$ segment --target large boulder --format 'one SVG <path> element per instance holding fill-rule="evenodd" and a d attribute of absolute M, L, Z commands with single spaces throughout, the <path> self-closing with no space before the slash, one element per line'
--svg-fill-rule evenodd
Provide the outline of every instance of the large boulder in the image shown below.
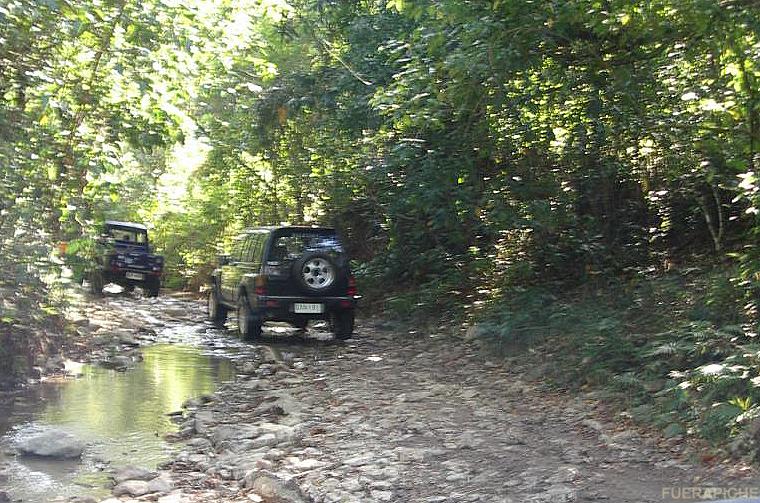
<path fill-rule="evenodd" d="M 152 492 L 149 486 L 149 482 L 140 480 L 127 480 L 115 486 L 112 491 L 114 495 L 118 497 L 123 496 L 127 496 L 138 497 Z"/>
<path fill-rule="evenodd" d="M 27 455 L 69 459 L 81 457 L 86 444 L 72 435 L 62 431 L 56 430 L 48 430 L 20 440 L 16 444 L 16 449 L 22 454 Z"/>
<path fill-rule="evenodd" d="M 128 480 L 136 480 L 149 481 L 157 477 L 158 473 L 155 471 L 140 467 L 132 466 L 127 466 L 119 469 L 114 474 L 114 480 L 117 485 Z"/>

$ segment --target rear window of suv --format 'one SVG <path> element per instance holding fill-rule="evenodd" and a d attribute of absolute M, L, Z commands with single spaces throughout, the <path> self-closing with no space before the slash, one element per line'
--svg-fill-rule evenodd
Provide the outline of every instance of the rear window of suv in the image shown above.
<path fill-rule="evenodd" d="M 270 255 L 270 260 L 276 261 L 291 260 L 297 259 L 305 253 L 315 251 L 339 254 L 343 252 L 343 248 L 335 232 L 327 231 L 320 231 L 316 232 L 308 231 L 294 230 L 278 236 L 273 243 Z"/>

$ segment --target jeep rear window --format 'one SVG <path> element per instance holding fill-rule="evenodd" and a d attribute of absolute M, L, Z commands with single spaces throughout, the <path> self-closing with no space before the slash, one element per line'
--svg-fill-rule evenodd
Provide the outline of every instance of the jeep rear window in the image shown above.
<path fill-rule="evenodd" d="M 118 228 L 110 228 L 108 231 L 108 235 L 117 241 L 141 244 L 145 244 L 147 241 L 147 234 L 143 231 Z"/>
<path fill-rule="evenodd" d="M 292 260 L 302 256 L 305 252 L 312 251 L 317 251 L 339 253 L 343 253 L 343 247 L 335 233 L 327 232 L 321 232 L 295 231 L 289 234 L 277 237 L 273 244 L 269 257 L 270 261 Z"/>

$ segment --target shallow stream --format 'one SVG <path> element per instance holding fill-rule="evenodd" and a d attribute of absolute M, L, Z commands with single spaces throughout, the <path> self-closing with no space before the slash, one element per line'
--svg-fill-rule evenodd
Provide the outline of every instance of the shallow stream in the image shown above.
<path fill-rule="evenodd" d="M 106 496 L 110 494 L 108 471 L 122 466 L 131 465 L 153 468 L 169 458 L 176 446 L 164 441 L 164 434 L 177 430 L 169 414 L 180 410 L 185 401 L 214 391 L 220 383 L 234 378 L 234 365 L 207 338 L 197 327 L 176 325 L 159 330 L 158 344 L 142 347 L 143 360 L 127 371 L 121 372 L 91 365 L 84 365 L 74 370 L 80 377 L 43 382 L 0 401 L 0 463 L 6 467 L 0 476 L 0 489 L 25 502 L 45 502 L 77 495 Z M 18 440 L 50 427 L 70 433 L 88 444 L 82 459 L 68 461 L 12 455 L 12 446 Z"/>

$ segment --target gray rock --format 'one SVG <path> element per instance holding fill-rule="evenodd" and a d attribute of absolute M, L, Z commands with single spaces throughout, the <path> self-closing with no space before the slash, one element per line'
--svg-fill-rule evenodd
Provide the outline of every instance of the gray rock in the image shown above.
<path fill-rule="evenodd" d="M 114 475 L 114 481 L 118 484 L 130 480 L 137 480 L 148 481 L 156 478 L 158 474 L 154 471 L 149 470 L 141 467 L 127 466 L 117 470 Z"/>
<path fill-rule="evenodd" d="M 130 480 L 123 482 L 114 487 L 113 494 L 118 497 L 123 496 L 127 496 L 138 497 L 147 494 L 151 492 L 148 481 L 139 480 Z"/>
<path fill-rule="evenodd" d="M 118 339 L 119 343 L 130 346 L 139 346 L 140 344 L 136 339 L 134 333 L 127 331 L 122 331 L 117 334 Z"/>
<path fill-rule="evenodd" d="M 148 488 L 150 493 L 155 493 L 166 494 L 170 492 L 174 489 L 174 485 L 172 479 L 167 475 L 162 475 L 151 480 L 148 484 Z"/>
<path fill-rule="evenodd" d="M 196 413 L 194 420 L 194 428 L 197 433 L 202 434 L 208 433 L 211 425 L 214 423 L 213 417 L 213 413 L 210 411 L 200 411 Z"/>
<path fill-rule="evenodd" d="M 108 360 L 101 363 L 101 365 L 107 368 L 118 370 L 125 370 L 133 364 L 133 360 L 127 356 L 114 356 Z"/>
<path fill-rule="evenodd" d="M 94 497 L 90 496 L 76 496 L 74 497 L 69 499 L 67 503 L 97 503 L 100 501 Z"/>
<path fill-rule="evenodd" d="M 72 435 L 58 430 L 49 430 L 19 441 L 16 446 L 20 453 L 27 455 L 39 456 L 70 459 L 80 457 L 85 447 L 84 443 Z"/>
<path fill-rule="evenodd" d="M 262 498 L 264 503 L 308 503 L 313 501 L 303 493 L 297 483 L 293 480 L 286 481 L 264 471 L 258 472 L 251 472 L 244 478 L 244 487 L 251 489 Z"/>
<path fill-rule="evenodd" d="M 259 362 L 254 362 L 248 361 L 243 364 L 240 370 L 242 374 L 250 375 L 255 374 L 259 366 Z"/>
<path fill-rule="evenodd" d="M 393 495 L 391 491 L 372 490 L 371 493 L 372 498 L 376 501 L 392 501 Z"/>

